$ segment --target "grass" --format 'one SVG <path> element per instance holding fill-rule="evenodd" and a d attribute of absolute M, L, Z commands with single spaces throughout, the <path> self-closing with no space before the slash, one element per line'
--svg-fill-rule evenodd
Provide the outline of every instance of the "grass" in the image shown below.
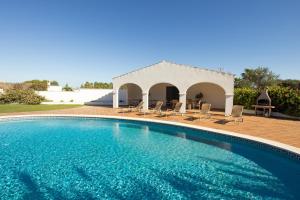
<path fill-rule="evenodd" d="M 15 104 L 0 104 L 0 113 L 4 113 L 23 112 L 40 111 L 55 110 L 62 109 L 73 108 L 83 106 L 81 105 L 68 104 L 50 105 L 41 104 L 39 105 L 33 105 Z"/>

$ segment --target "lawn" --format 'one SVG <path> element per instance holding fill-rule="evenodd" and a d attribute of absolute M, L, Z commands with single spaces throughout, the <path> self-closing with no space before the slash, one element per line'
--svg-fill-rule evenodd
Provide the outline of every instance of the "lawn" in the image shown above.
<path fill-rule="evenodd" d="M 4 113 L 23 112 L 40 111 L 55 110 L 62 109 L 73 108 L 83 106 L 81 105 L 68 104 L 50 105 L 41 104 L 39 105 L 32 105 L 14 104 L 0 104 L 0 113 Z"/>

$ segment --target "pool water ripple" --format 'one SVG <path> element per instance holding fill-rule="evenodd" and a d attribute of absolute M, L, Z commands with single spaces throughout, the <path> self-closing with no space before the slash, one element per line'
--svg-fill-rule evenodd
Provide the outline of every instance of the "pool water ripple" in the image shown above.
<path fill-rule="evenodd" d="M 237 141 L 230 142 L 207 137 L 207 133 L 199 131 L 150 123 L 145 123 L 108 119 L 82 119 L 78 118 L 48 119 L 38 118 L 40 119 L 0 121 L 0 199 L 198 199 L 202 198 L 211 199 L 300 199 L 298 191 L 300 187 L 300 161 L 290 159 L 271 151 L 265 151 Z"/>

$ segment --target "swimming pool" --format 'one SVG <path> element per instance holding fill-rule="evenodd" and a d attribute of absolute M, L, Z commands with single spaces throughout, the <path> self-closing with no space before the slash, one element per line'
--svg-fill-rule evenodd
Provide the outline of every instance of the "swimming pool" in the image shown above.
<path fill-rule="evenodd" d="M 0 199 L 197 199 L 201 198 L 213 199 L 300 199 L 300 163 L 298 159 L 260 144 L 218 134 L 186 128 L 162 124 L 114 119 L 76 118 L 30 118 L 26 119 L 6 120 L 0 122 Z"/>

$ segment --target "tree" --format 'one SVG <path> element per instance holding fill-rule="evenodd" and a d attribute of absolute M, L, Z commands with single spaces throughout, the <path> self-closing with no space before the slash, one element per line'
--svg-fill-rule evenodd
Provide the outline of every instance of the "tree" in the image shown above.
<path fill-rule="evenodd" d="M 50 81 L 50 85 L 53 86 L 59 86 L 59 83 L 58 82 L 54 80 L 55 81 Z"/>
<path fill-rule="evenodd" d="M 240 84 L 243 84 L 250 87 L 258 89 L 265 89 L 266 87 L 276 85 L 278 81 L 279 75 L 278 75 L 274 73 L 266 67 L 259 67 L 255 69 L 252 69 L 246 68 L 244 72 L 241 75 L 241 80 Z"/>
<path fill-rule="evenodd" d="M 288 79 L 284 80 L 280 80 L 278 85 L 284 87 L 288 87 L 292 89 L 299 89 L 300 91 L 300 80 L 291 79 Z"/>
<path fill-rule="evenodd" d="M 234 87 L 237 88 L 251 88 L 251 83 L 248 81 L 241 78 L 235 78 L 234 83 Z"/>
<path fill-rule="evenodd" d="M 27 81 L 23 82 L 26 83 L 30 84 L 29 89 L 32 89 L 38 91 L 46 91 L 48 87 L 48 83 L 47 85 L 48 81 L 46 80 L 29 80 L 31 81 Z"/>
<path fill-rule="evenodd" d="M 73 91 L 73 89 L 67 84 L 63 87 L 63 91 Z"/>
<path fill-rule="evenodd" d="M 86 82 L 80 86 L 82 87 L 80 88 L 94 88 L 94 86 L 92 82 Z"/>
<path fill-rule="evenodd" d="M 113 84 L 110 82 L 111 83 L 101 82 L 93 82 L 95 83 L 89 82 L 85 82 L 85 83 L 81 85 L 81 88 L 100 89 L 111 89 L 113 88 Z"/>

